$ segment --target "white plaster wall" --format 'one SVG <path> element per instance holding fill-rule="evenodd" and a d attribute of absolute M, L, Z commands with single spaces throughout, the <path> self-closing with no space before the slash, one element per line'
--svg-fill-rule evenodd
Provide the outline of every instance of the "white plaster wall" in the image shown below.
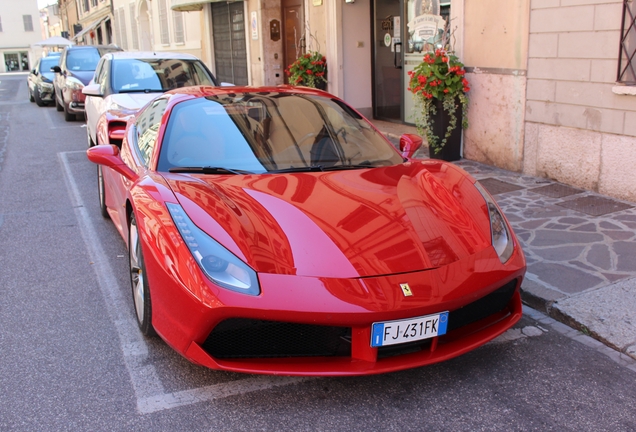
<path fill-rule="evenodd" d="M 360 110 L 366 115 L 370 115 L 372 111 L 371 43 L 370 14 L 370 0 L 358 0 L 354 3 L 342 5 L 342 39 L 343 99 L 355 108 Z M 341 65 L 333 65 L 339 67 Z"/>
<path fill-rule="evenodd" d="M 31 68 L 42 51 L 40 47 L 31 48 L 31 44 L 41 41 L 43 37 L 39 11 L 37 7 L 37 2 L 33 0 L 31 1 L 3 1 L 0 15 L 2 19 L 2 32 L 0 32 L 0 52 L 7 52 L 12 53 L 26 51 L 29 53 L 29 61 Z M 24 32 L 23 15 L 32 15 L 33 31 Z M 6 69 L 3 56 L 0 56 L 0 72 L 5 72 Z"/>

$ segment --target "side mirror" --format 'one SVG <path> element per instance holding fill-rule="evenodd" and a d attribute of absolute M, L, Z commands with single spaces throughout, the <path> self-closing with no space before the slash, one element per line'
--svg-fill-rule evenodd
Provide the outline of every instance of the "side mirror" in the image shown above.
<path fill-rule="evenodd" d="M 58 66 L 54 66 L 50 68 L 51 71 L 55 73 L 60 73 L 62 72 L 60 67 Z"/>
<path fill-rule="evenodd" d="M 101 90 L 101 85 L 99 84 L 94 84 L 92 83 L 82 88 L 82 93 L 88 96 L 103 97 L 103 94 Z"/>
<path fill-rule="evenodd" d="M 399 147 L 403 157 L 412 158 L 415 153 L 422 147 L 423 140 L 420 136 L 413 134 L 403 134 L 400 138 Z"/>
<path fill-rule="evenodd" d="M 136 173 L 127 166 L 120 157 L 119 148 L 114 145 L 99 145 L 91 147 L 87 151 L 87 156 L 90 161 L 96 164 L 111 168 L 129 180 L 134 181 L 138 177 Z"/>
<path fill-rule="evenodd" d="M 35 75 L 39 74 L 38 73 L 36 69 L 32 69 L 31 73 Z"/>

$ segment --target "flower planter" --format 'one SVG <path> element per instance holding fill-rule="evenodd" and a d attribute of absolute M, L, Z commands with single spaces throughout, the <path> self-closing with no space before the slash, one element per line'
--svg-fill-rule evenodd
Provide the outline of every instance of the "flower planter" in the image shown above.
<path fill-rule="evenodd" d="M 461 159 L 462 117 L 462 106 L 458 99 L 456 105 L 455 114 L 457 118 L 456 125 L 447 140 L 444 146 L 436 153 L 433 148 L 429 147 L 430 158 L 448 161 L 455 161 Z M 435 136 L 440 137 L 444 137 L 447 132 L 450 120 L 450 113 L 443 108 L 443 101 L 439 99 L 435 99 L 436 114 L 431 115 L 432 125 L 432 131 Z"/>

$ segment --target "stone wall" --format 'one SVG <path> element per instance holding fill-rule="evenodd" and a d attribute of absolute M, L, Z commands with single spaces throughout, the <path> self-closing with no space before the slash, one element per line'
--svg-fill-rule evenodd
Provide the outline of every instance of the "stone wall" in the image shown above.
<path fill-rule="evenodd" d="M 538 175 L 626 200 L 636 201 L 636 176 L 632 175 L 636 160 L 636 96 L 617 94 L 619 90 L 616 85 L 617 64 L 623 0 L 532 0 L 530 14 L 530 32 L 528 57 L 525 141 L 523 172 Z"/>

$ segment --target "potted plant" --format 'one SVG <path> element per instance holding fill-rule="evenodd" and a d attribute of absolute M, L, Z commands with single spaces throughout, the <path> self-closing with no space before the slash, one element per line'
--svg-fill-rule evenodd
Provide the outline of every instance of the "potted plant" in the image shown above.
<path fill-rule="evenodd" d="M 425 55 L 422 62 L 409 72 L 409 90 L 412 94 L 419 112 L 415 122 L 419 133 L 426 136 L 428 142 L 430 157 L 448 160 L 460 160 L 461 128 L 468 128 L 467 115 L 468 98 L 466 94 L 470 89 L 469 84 L 465 77 L 465 71 L 464 66 L 454 54 L 444 49 L 437 49 L 433 52 L 429 52 Z"/>
<path fill-rule="evenodd" d="M 326 89 L 327 78 L 326 80 L 327 67 L 326 58 L 322 54 L 317 51 L 310 51 L 301 56 L 285 69 L 289 84 L 294 85 L 301 85 L 314 88 Z"/>

